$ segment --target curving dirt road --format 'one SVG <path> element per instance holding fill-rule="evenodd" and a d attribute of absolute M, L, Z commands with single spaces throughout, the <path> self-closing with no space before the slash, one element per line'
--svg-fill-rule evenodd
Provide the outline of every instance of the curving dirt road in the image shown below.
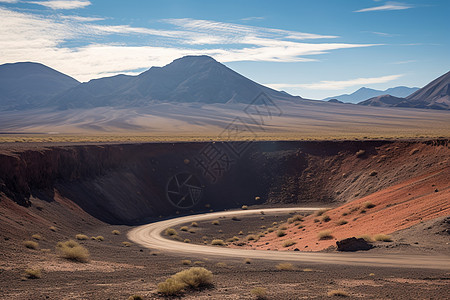
<path fill-rule="evenodd" d="M 128 238 L 135 243 L 145 247 L 171 253 L 193 256 L 206 257 L 204 256 L 227 258 L 243 258 L 262 259 L 276 261 L 350 265 L 393 267 L 422 268 L 450 270 L 450 256 L 423 256 L 394 254 L 376 255 L 369 253 L 362 252 L 348 253 L 328 253 L 306 252 L 276 251 L 264 251 L 240 249 L 234 249 L 216 246 L 201 245 L 184 243 L 164 238 L 161 233 L 168 228 L 195 221 L 203 221 L 213 219 L 224 216 L 235 216 L 249 214 L 260 214 L 261 210 L 267 213 L 277 213 L 293 211 L 314 211 L 320 208 L 306 208 L 298 207 L 296 208 L 281 208 L 219 212 L 181 217 L 145 225 L 135 228 L 128 232 Z"/>

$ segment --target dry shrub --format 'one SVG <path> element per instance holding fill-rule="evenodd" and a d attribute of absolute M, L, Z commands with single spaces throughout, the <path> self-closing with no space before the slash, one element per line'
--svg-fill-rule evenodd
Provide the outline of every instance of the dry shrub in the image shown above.
<path fill-rule="evenodd" d="M 199 226 L 197 222 L 192 222 L 191 225 L 191 227 L 198 227 Z"/>
<path fill-rule="evenodd" d="M 342 290 L 333 290 L 328 292 L 328 296 L 332 297 L 333 296 L 344 297 L 348 297 L 350 296 L 349 293 L 346 292 Z"/>
<path fill-rule="evenodd" d="M 357 238 L 362 238 L 367 242 L 372 242 L 374 241 L 372 237 L 371 236 L 367 234 L 365 234 L 357 236 Z"/>
<path fill-rule="evenodd" d="M 258 299 L 266 299 L 267 295 L 267 289 L 262 287 L 256 287 L 251 290 L 250 293 Z"/>
<path fill-rule="evenodd" d="M 212 272 L 202 267 L 192 267 L 192 268 L 177 273 L 169 278 L 164 282 L 158 284 L 158 292 L 164 295 L 175 295 L 179 294 L 182 290 L 188 287 L 190 288 L 197 289 L 201 287 L 205 287 L 212 284 L 213 275 Z"/>
<path fill-rule="evenodd" d="M 111 233 L 114 235 L 120 235 L 120 231 L 118 230 L 113 230 Z"/>
<path fill-rule="evenodd" d="M 220 225 L 220 224 L 219 220 L 215 220 L 210 223 L 213 225 Z"/>
<path fill-rule="evenodd" d="M 223 262 L 219 262 L 215 265 L 218 267 L 224 268 L 227 267 L 227 264 Z"/>
<path fill-rule="evenodd" d="M 329 210 L 330 209 L 321 209 L 317 211 L 316 211 L 315 215 L 318 216 L 322 216 L 323 214 Z"/>
<path fill-rule="evenodd" d="M 288 229 L 286 225 L 281 226 L 279 229 L 282 230 L 287 230 Z"/>
<path fill-rule="evenodd" d="M 196 233 L 196 230 L 192 228 L 191 229 L 190 228 L 188 232 L 193 234 Z"/>
<path fill-rule="evenodd" d="M 49 229 L 54 232 L 58 231 L 56 230 L 58 229 L 54 226 L 50 226 Z"/>
<path fill-rule="evenodd" d="M 131 242 L 125 241 L 121 243 L 123 244 L 122 245 L 126 247 L 129 247 L 133 244 Z"/>
<path fill-rule="evenodd" d="M 96 239 L 94 240 L 100 241 L 104 241 L 104 237 L 102 236 L 98 236 L 94 238 Z"/>
<path fill-rule="evenodd" d="M 180 262 L 184 265 L 190 265 L 192 263 L 191 260 L 183 260 Z"/>
<path fill-rule="evenodd" d="M 241 231 L 237 234 L 240 235 L 244 235 L 243 231 Z"/>
<path fill-rule="evenodd" d="M 56 249 L 60 256 L 67 259 L 80 262 L 88 262 L 89 260 L 89 252 L 87 249 L 76 242 L 72 240 L 68 240 L 70 241 L 62 242 L 58 242 L 56 246 Z"/>
<path fill-rule="evenodd" d="M 259 236 L 257 235 L 252 234 L 247 236 L 247 241 L 255 241 L 259 240 Z"/>
<path fill-rule="evenodd" d="M 277 270 L 293 270 L 294 268 L 294 266 L 290 263 L 281 263 L 276 266 Z"/>
<path fill-rule="evenodd" d="M 139 295 L 134 295 L 130 296 L 127 300 L 143 300 L 143 297 Z"/>
<path fill-rule="evenodd" d="M 33 234 L 32 237 L 33 239 L 38 240 L 42 240 L 42 236 L 38 234 Z"/>
<path fill-rule="evenodd" d="M 330 231 L 328 230 L 323 230 L 325 231 L 320 231 L 318 234 L 318 236 L 319 240 L 323 240 L 332 239 L 333 237 Z"/>
<path fill-rule="evenodd" d="M 323 215 L 322 217 L 322 221 L 327 222 L 328 222 L 332 219 L 327 215 Z"/>
<path fill-rule="evenodd" d="M 344 225 L 348 223 L 348 221 L 344 220 L 340 219 L 342 220 L 337 221 L 337 225 Z"/>
<path fill-rule="evenodd" d="M 283 230 L 279 230 L 277 233 L 278 238 L 279 237 L 282 237 L 286 235 L 286 234 Z"/>
<path fill-rule="evenodd" d="M 90 238 L 86 235 L 82 234 L 78 234 L 75 236 L 77 240 L 87 240 Z"/>
<path fill-rule="evenodd" d="M 224 246 L 225 246 L 225 244 L 223 240 L 219 239 L 215 239 L 211 241 L 211 245 Z"/>
<path fill-rule="evenodd" d="M 30 279 L 36 279 L 41 278 L 41 270 L 39 269 L 26 269 L 25 272 L 26 277 Z"/>
<path fill-rule="evenodd" d="M 292 240 L 285 240 L 284 242 L 283 240 L 282 246 L 284 247 L 288 247 L 292 246 L 296 244 L 296 242 Z"/>
<path fill-rule="evenodd" d="M 391 242 L 392 240 L 391 236 L 384 234 L 377 234 L 373 236 L 373 239 L 376 241 Z"/>
<path fill-rule="evenodd" d="M 184 239 L 184 241 L 182 242 L 187 243 L 191 243 L 191 240 L 189 239 Z"/>
<path fill-rule="evenodd" d="M 295 215 L 287 220 L 287 221 L 289 224 L 299 221 L 301 221 L 299 222 L 303 221 L 303 216 L 296 214 L 298 215 Z"/>
<path fill-rule="evenodd" d="M 244 205 L 240 208 L 243 210 L 247 210 L 248 208 L 248 206 L 246 205 Z"/>
<path fill-rule="evenodd" d="M 246 258 L 245 260 L 244 258 L 244 263 L 247 264 L 251 264 L 252 260 L 248 258 Z"/>
<path fill-rule="evenodd" d="M 182 231 L 188 232 L 187 231 L 189 230 L 188 226 L 183 226 L 179 229 Z"/>
<path fill-rule="evenodd" d="M 266 229 L 268 230 L 267 231 L 270 233 L 274 231 L 274 228 L 270 227 Z"/>
<path fill-rule="evenodd" d="M 172 236 L 177 235 L 177 234 L 176 230 L 172 228 L 169 228 L 165 230 L 165 234 L 169 236 Z"/>
<path fill-rule="evenodd" d="M 356 152 L 356 156 L 358 157 L 361 157 L 365 155 L 366 151 L 364 150 L 360 150 Z"/>
<path fill-rule="evenodd" d="M 376 205 L 371 202 L 365 202 L 363 205 L 364 208 L 369 209 L 374 208 Z"/>
<path fill-rule="evenodd" d="M 37 242 L 31 241 L 24 241 L 23 244 L 26 248 L 32 249 L 34 250 L 38 248 L 39 244 Z"/>

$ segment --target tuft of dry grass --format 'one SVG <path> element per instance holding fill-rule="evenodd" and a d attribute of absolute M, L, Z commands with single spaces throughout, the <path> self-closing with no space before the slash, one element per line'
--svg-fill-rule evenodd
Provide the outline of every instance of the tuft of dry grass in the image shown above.
<path fill-rule="evenodd" d="M 327 215 L 322 215 L 322 221 L 324 222 L 328 222 L 332 219 Z"/>
<path fill-rule="evenodd" d="M 288 218 L 287 222 L 290 224 L 295 222 L 299 222 L 303 221 L 303 217 L 304 216 L 300 215 L 297 214 L 290 218 Z"/>
<path fill-rule="evenodd" d="M 169 236 L 172 236 L 177 235 L 177 234 L 176 230 L 172 228 L 169 228 L 165 230 L 165 234 Z"/>
<path fill-rule="evenodd" d="M 225 263 L 223 262 L 219 262 L 216 264 L 217 267 L 224 268 L 229 266 Z"/>
<path fill-rule="evenodd" d="M 184 241 L 182 242 L 187 243 L 191 243 L 191 240 L 189 239 L 184 239 Z"/>
<path fill-rule="evenodd" d="M 357 238 L 362 238 L 367 242 L 372 242 L 374 241 L 372 237 L 371 236 L 367 234 L 365 234 L 357 236 Z"/>
<path fill-rule="evenodd" d="M 244 258 L 244 263 L 247 264 L 251 264 L 252 260 L 248 258 L 246 258 L 245 260 Z"/>
<path fill-rule="evenodd" d="M 360 150 L 356 152 L 356 156 L 358 157 L 361 157 L 365 155 L 366 151 L 364 150 Z"/>
<path fill-rule="evenodd" d="M 184 265 L 191 265 L 192 261 L 190 260 L 183 260 L 180 262 Z"/>
<path fill-rule="evenodd" d="M 165 281 L 158 284 L 157 289 L 159 293 L 167 296 L 171 296 L 176 295 L 180 293 L 186 288 L 191 288 L 196 289 L 207 286 L 212 284 L 213 275 L 212 272 L 202 267 L 192 267 L 192 268 L 179 272 L 169 278 Z"/>
<path fill-rule="evenodd" d="M 294 266 L 290 263 L 281 263 L 276 266 L 277 270 L 294 270 Z"/>
<path fill-rule="evenodd" d="M 42 240 L 42 236 L 39 234 L 33 234 L 32 237 L 33 239 L 38 240 Z"/>
<path fill-rule="evenodd" d="M 284 247 L 288 247 L 292 246 L 296 244 L 296 242 L 292 240 L 285 240 L 284 242 L 283 240 L 282 246 Z"/>
<path fill-rule="evenodd" d="M 39 244 L 37 242 L 31 241 L 24 241 L 23 244 L 26 248 L 36 250 L 38 248 Z"/>
<path fill-rule="evenodd" d="M 364 208 L 369 209 L 374 208 L 376 205 L 371 202 L 367 201 L 369 202 L 365 202 L 363 205 Z"/>
<path fill-rule="evenodd" d="M 54 226 L 50 226 L 49 229 L 54 232 L 58 231 L 56 230 L 58 229 Z"/>
<path fill-rule="evenodd" d="M 376 241 L 391 242 L 392 240 L 391 236 L 384 234 L 377 234 L 373 236 L 373 239 Z"/>
<path fill-rule="evenodd" d="M 197 222 L 192 222 L 191 225 L 191 227 L 198 227 L 199 226 Z"/>
<path fill-rule="evenodd" d="M 326 294 L 330 297 L 336 296 L 341 297 L 348 297 L 350 296 L 349 293 L 346 292 L 342 290 L 333 290 L 331 291 L 330 291 Z"/>
<path fill-rule="evenodd" d="M 143 297 L 139 295 L 134 295 L 130 296 L 127 300 L 143 300 Z"/>
<path fill-rule="evenodd" d="M 82 234 L 78 234 L 75 236 L 77 240 L 87 240 L 90 238 L 86 235 Z"/>
<path fill-rule="evenodd" d="M 340 226 L 343 225 L 344 225 L 348 223 L 348 221 L 341 219 L 342 220 L 338 220 L 336 224 Z"/>
<path fill-rule="evenodd" d="M 219 220 L 215 220 L 210 223 L 213 225 L 220 225 L 220 221 Z"/>
<path fill-rule="evenodd" d="M 251 295 L 255 296 L 257 298 L 255 299 L 263 300 L 261 299 L 266 299 L 267 295 L 267 289 L 262 287 L 257 287 L 255 288 L 254 288 L 250 291 Z"/>
<path fill-rule="evenodd" d="M 241 209 L 243 210 L 247 210 L 248 208 L 248 206 L 246 205 L 242 205 Z"/>
<path fill-rule="evenodd" d="M 259 240 L 259 236 L 257 235 L 252 234 L 250 235 L 249 235 L 245 238 L 247 238 L 247 241 L 255 241 Z"/>
<path fill-rule="evenodd" d="M 278 237 L 282 237 L 286 235 L 285 231 L 281 230 L 280 229 L 277 233 L 277 234 Z"/>
<path fill-rule="evenodd" d="M 120 235 L 120 231 L 118 230 L 112 230 L 111 234 L 112 233 L 114 235 Z"/>
<path fill-rule="evenodd" d="M 188 226 L 183 226 L 179 229 L 182 231 L 188 232 L 187 231 L 189 230 Z"/>
<path fill-rule="evenodd" d="M 166 281 L 162 282 L 157 285 L 157 292 L 165 296 L 174 296 L 180 293 L 186 288 L 186 284 L 172 278 L 168 278 Z"/>
<path fill-rule="evenodd" d="M 327 230 L 323 230 L 325 231 L 320 231 L 318 234 L 318 236 L 319 240 L 323 240 L 332 239 L 333 237 L 331 233 L 331 231 Z"/>
<path fill-rule="evenodd" d="M 106 239 L 102 236 L 98 236 L 94 238 L 96 239 L 95 240 L 99 241 L 103 241 Z"/>
<path fill-rule="evenodd" d="M 323 214 L 329 210 L 330 209 L 321 209 L 317 211 L 316 211 L 315 215 L 318 216 L 322 216 Z"/>
<path fill-rule="evenodd" d="M 211 241 L 211 245 L 224 246 L 225 246 L 225 242 L 223 240 L 219 239 L 214 239 Z"/>
<path fill-rule="evenodd" d="M 243 231 L 241 231 L 237 234 L 240 235 L 244 235 Z"/>
<path fill-rule="evenodd" d="M 125 247 L 129 247 L 133 244 L 131 242 L 125 241 L 121 243 L 123 244 L 122 245 Z"/>
<path fill-rule="evenodd" d="M 274 231 L 274 228 L 270 227 L 266 229 L 268 230 L 267 231 L 270 233 Z"/>
<path fill-rule="evenodd" d="M 56 249 L 59 254 L 64 258 L 75 261 L 82 262 L 88 262 L 89 260 L 89 252 L 87 249 L 76 242 L 72 240 L 68 240 L 70 241 L 62 242 L 58 242 L 56 246 Z"/>
<path fill-rule="evenodd" d="M 41 278 L 41 270 L 39 269 L 26 269 L 25 272 L 26 277 L 30 279 L 37 279 Z"/>

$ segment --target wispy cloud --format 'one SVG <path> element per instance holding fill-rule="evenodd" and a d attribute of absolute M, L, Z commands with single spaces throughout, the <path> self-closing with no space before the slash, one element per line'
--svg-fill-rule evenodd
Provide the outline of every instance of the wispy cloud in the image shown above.
<path fill-rule="evenodd" d="M 73 9 L 83 8 L 87 6 L 91 5 L 91 2 L 87 0 L 50 0 L 46 1 L 31 1 L 27 3 L 30 3 L 40 5 L 56 10 L 60 9 L 64 10 Z"/>
<path fill-rule="evenodd" d="M 404 60 L 406 61 L 400 61 L 394 62 L 391 64 L 405 64 L 417 62 L 417 60 Z"/>
<path fill-rule="evenodd" d="M 248 17 L 240 19 L 242 21 L 256 21 L 263 20 L 266 18 L 262 17 L 258 17 L 254 16 L 252 17 Z"/>
<path fill-rule="evenodd" d="M 18 3 L 18 0 L 0 0 L 0 3 Z"/>
<path fill-rule="evenodd" d="M 162 66 L 181 56 L 188 55 L 210 55 L 222 62 L 245 61 L 299 62 L 316 60 L 315 56 L 339 49 L 367 47 L 374 46 L 373 44 L 358 44 L 323 42 L 318 39 L 334 39 L 334 36 L 307 33 L 203 20 L 183 19 L 161 20 L 164 27 L 170 29 L 135 27 L 127 25 L 107 25 L 94 23 L 102 18 L 58 14 L 52 15 L 41 15 L 34 13 L 13 10 L 0 7 L 0 55 L 2 62 L 35 61 L 43 63 L 83 81 L 104 76 L 135 72 L 153 66 Z M 133 45 L 126 43 L 131 34 L 134 38 Z"/>
<path fill-rule="evenodd" d="M 371 32 L 374 34 L 380 36 L 389 37 L 393 37 L 398 36 L 397 34 L 393 34 L 381 32 Z"/>
<path fill-rule="evenodd" d="M 381 11 L 402 10 L 413 8 L 413 6 L 409 4 L 396 2 L 388 2 L 384 5 L 367 8 L 362 9 L 354 11 L 355 12 L 362 12 Z"/>
<path fill-rule="evenodd" d="M 363 86 L 371 84 L 375 84 L 384 83 L 388 82 L 393 81 L 403 76 L 402 73 L 398 75 L 390 75 L 378 77 L 364 78 L 359 78 L 341 81 L 321 81 L 316 83 L 302 84 L 266 84 L 266 85 L 271 87 L 275 89 L 296 88 L 300 89 L 323 90 L 341 90 L 349 87 L 356 86 Z"/>

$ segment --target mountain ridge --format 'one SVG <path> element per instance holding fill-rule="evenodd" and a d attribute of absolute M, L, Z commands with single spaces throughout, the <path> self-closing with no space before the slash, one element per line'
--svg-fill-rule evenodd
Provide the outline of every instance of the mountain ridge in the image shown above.
<path fill-rule="evenodd" d="M 323 99 L 323 101 L 328 101 L 334 99 L 344 102 L 351 103 L 358 103 L 365 100 L 375 97 L 388 94 L 397 97 L 405 97 L 420 89 L 416 87 L 397 86 L 393 88 L 389 88 L 385 90 L 379 90 L 363 87 L 350 94 L 344 94 L 332 97 L 328 97 Z"/>

